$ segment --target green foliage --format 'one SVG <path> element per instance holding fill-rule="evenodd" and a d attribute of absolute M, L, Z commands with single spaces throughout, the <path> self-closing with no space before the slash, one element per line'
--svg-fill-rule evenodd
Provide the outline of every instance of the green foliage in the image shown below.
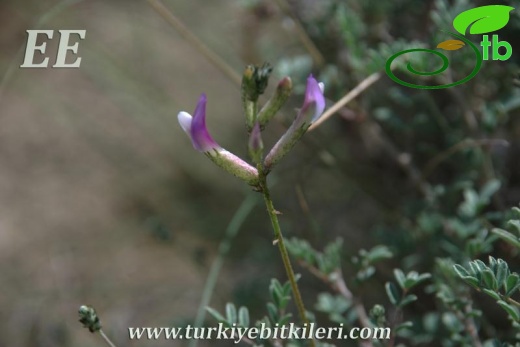
<path fill-rule="evenodd" d="M 453 267 L 456 274 L 472 287 L 492 297 L 501 308 L 506 311 L 514 326 L 520 329 L 520 303 L 512 298 L 520 292 L 520 277 L 518 273 L 511 271 L 507 262 L 502 259 L 489 256 L 488 265 L 479 259 L 469 262 L 469 269 L 456 263 Z M 520 243 L 515 235 L 507 231 L 496 228 L 491 231 L 496 234 L 503 240 L 520 249 Z M 520 220 L 518 218 L 509 220 L 507 224 L 518 233 L 520 232 L 519 224 Z M 514 207 L 513 211 L 516 216 L 520 217 L 520 209 Z"/>
<path fill-rule="evenodd" d="M 282 285 L 278 280 L 272 278 L 269 288 L 269 292 L 271 301 L 266 303 L 267 315 L 256 321 L 252 326 L 248 307 L 241 306 L 238 310 L 233 303 L 227 303 L 225 307 L 225 315 L 210 307 L 205 308 L 208 312 L 218 323 L 222 323 L 226 327 L 230 327 L 234 325 L 247 328 L 253 326 L 259 327 L 263 324 L 268 327 L 281 326 L 287 325 L 291 320 L 292 314 L 287 312 L 287 306 L 291 298 L 291 287 L 289 281 Z"/>
<path fill-rule="evenodd" d="M 367 251 L 363 249 L 360 250 L 357 256 L 352 256 L 352 262 L 356 268 L 356 275 L 355 277 L 358 282 L 362 282 L 367 280 L 375 274 L 375 264 L 382 261 L 392 258 L 393 254 L 388 247 L 382 245 L 378 245 Z"/>
<path fill-rule="evenodd" d="M 325 151 L 335 160 L 329 172 L 346 175 L 344 188 L 352 183 L 381 206 L 378 210 L 383 217 L 371 220 L 375 233 L 366 231 L 362 246 L 352 252 L 350 236 L 333 228 L 343 216 L 325 213 L 322 230 L 334 229 L 331 238 L 342 235 L 319 251 L 310 241 L 300 238 L 285 240 L 290 256 L 328 287 L 318 287 L 314 310 L 317 314 L 314 318 L 323 324 L 343 324 L 350 327 L 369 326 L 392 327 L 392 342 L 373 342 L 373 346 L 416 345 L 456 347 L 475 346 L 513 346 L 519 322 L 518 296 L 520 281 L 515 261 L 520 249 L 520 219 L 511 218 L 505 208 L 518 200 L 518 173 L 509 164 L 516 161 L 519 101 L 520 93 L 513 80 L 519 66 L 512 61 L 494 65 L 491 61 L 483 66 L 477 77 L 462 85 L 436 93 L 414 90 L 391 83 L 385 76 L 370 91 L 338 112 L 345 118 L 337 117 L 334 130 L 315 140 L 318 150 Z M 422 2 L 403 0 L 394 2 L 329 0 L 321 3 L 317 12 L 311 2 L 295 1 L 293 9 L 314 42 L 326 57 L 325 66 L 317 67 L 310 55 L 301 52 L 279 58 L 276 71 L 302 81 L 311 71 L 326 82 L 327 96 L 337 100 L 372 73 L 383 71 L 387 59 L 396 52 L 413 48 L 433 48 L 447 37 L 446 31 L 483 32 L 497 29 L 497 25 L 472 9 L 475 5 L 467 0 Z M 260 320 L 267 324 L 286 323 L 291 320 L 290 292 L 271 282 L 266 316 Z M 450 66 L 444 76 L 431 77 L 432 82 L 448 83 L 472 70 L 471 51 L 464 48 L 450 56 Z M 412 55 L 397 59 L 397 74 L 408 64 L 421 71 L 429 71 L 439 63 L 424 55 Z M 515 37 L 519 23 L 516 12 L 508 13 L 509 24 L 503 28 L 504 36 Z M 512 320 L 513 327 L 491 318 L 495 311 L 498 307 Z M 497 305 L 490 308 L 475 290 L 493 299 Z M 307 147 L 313 158 L 317 157 L 313 143 Z M 293 86 L 297 94 L 304 91 L 302 84 Z M 289 341 L 286 346 L 298 345 L 297 341 Z M 479 38 L 471 35 L 470 40 L 475 42 Z M 520 213 L 520 209 L 514 208 L 512 214 Z"/>
<path fill-rule="evenodd" d="M 518 175 L 508 171 L 506 153 L 509 140 L 517 136 L 509 130 L 518 126 L 512 117 L 520 110 L 519 91 L 513 88 L 511 72 L 519 69 L 509 60 L 508 69 L 489 62 L 473 80 L 442 93 L 429 93 L 399 87 L 384 80 L 361 99 L 362 106 L 351 104 L 354 113 L 368 115 L 362 120 L 364 132 L 368 128 L 381 135 L 363 136 L 363 131 L 348 133 L 355 138 L 350 142 L 341 135 L 323 145 L 338 157 L 348 157 L 337 166 L 353 167 L 377 165 L 377 169 L 348 176 L 364 189 L 375 192 L 372 196 L 390 206 L 384 213 L 391 216 L 376 226 L 376 236 L 371 245 L 379 245 L 368 251 L 362 250 L 353 256 L 341 251 L 342 261 L 327 262 L 334 265 L 320 268 L 318 260 L 326 252 L 318 252 L 306 240 L 299 240 L 290 254 L 332 288 L 318 294 L 316 310 L 325 313 L 330 321 L 361 325 L 356 311 L 367 303 L 367 291 L 376 296 L 368 314 L 371 324 L 393 326 L 397 331 L 397 342 L 405 345 L 472 346 L 477 342 L 486 347 L 508 345 L 515 332 L 487 316 L 494 313 L 480 300 L 474 300 L 474 286 L 490 297 L 514 320 L 516 316 L 514 304 L 517 266 L 505 266 L 505 259 L 513 265 L 520 239 L 520 223 L 514 219 L 508 222 L 507 202 L 517 202 L 518 195 L 508 189 L 517 189 L 511 178 L 518 180 Z M 381 71 L 387 58 L 396 52 L 410 48 L 434 48 L 437 43 L 447 39 L 445 31 L 454 31 L 453 22 L 458 15 L 477 6 L 467 0 L 420 2 L 403 0 L 396 2 L 354 1 L 327 1 L 321 15 L 303 17 L 306 28 L 314 28 L 313 38 L 319 44 L 331 39 L 342 44 L 333 54 L 341 53 L 341 60 L 327 60 L 329 65 L 319 71 L 335 71 L 338 76 L 329 95 L 339 89 L 341 96 L 372 72 Z M 447 77 L 455 80 L 473 68 L 469 50 L 462 49 L 451 56 Z M 397 71 L 409 63 L 417 70 L 428 71 L 438 63 L 423 55 L 410 55 L 398 61 Z M 309 72 L 312 68 L 312 59 L 301 54 L 290 66 Z M 345 271 L 344 282 L 352 292 L 352 297 L 345 296 L 334 287 L 336 275 L 342 280 Z M 503 31 L 513 36 L 519 22 L 515 9 Z M 495 262 L 485 265 L 487 270 L 479 271 L 483 263 L 471 260 L 490 256 Z M 359 138 L 373 147 L 364 152 L 356 142 Z M 401 169 L 401 180 L 389 162 L 395 162 Z M 394 270 L 393 281 L 388 282 L 388 262 Z M 353 150 L 344 155 L 342 145 L 345 141 Z M 469 31 L 481 24 L 465 21 Z M 345 122 L 350 131 L 356 124 Z M 330 19 L 328 27 L 322 19 L 326 17 Z M 382 250 L 382 258 L 373 256 Z M 410 161 L 400 161 L 407 154 Z M 473 43 L 480 38 L 471 36 Z M 467 269 L 458 264 L 469 264 Z M 386 293 L 387 301 L 380 297 Z"/>
<path fill-rule="evenodd" d="M 341 268 L 341 252 L 343 243 L 342 239 L 338 239 L 334 242 L 331 243 L 326 246 L 323 252 L 319 252 L 313 248 L 308 241 L 295 238 L 286 241 L 286 245 L 289 252 L 298 260 L 306 264 L 307 266 L 314 267 L 319 271 L 327 276 L 331 275 L 334 272 Z"/>
<path fill-rule="evenodd" d="M 323 292 L 318 295 L 317 300 L 315 307 L 316 310 L 327 314 L 330 321 L 338 324 L 342 323 L 352 325 L 356 317 L 350 310 L 353 303 L 344 297 L 340 295 L 335 295 L 327 292 Z"/>
<path fill-rule="evenodd" d="M 512 219 L 507 222 L 507 226 L 514 230 L 511 232 L 498 228 L 491 229 L 493 233 L 506 242 L 510 244 L 520 250 L 520 209 L 515 206 L 512 210 L 515 215 L 516 215 L 517 219 Z M 514 235 L 515 232 L 518 236 Z"/>
<path fill-rule="evenodd" d="M 387 282 L 385 285 L 387 295 L 391 303 L 399 308 L 406 306 L 417 300 L 417 296 L 413 294 L 409 294 L 409 291 L 414 287 L 432 277 L 431 274 L 427 273 L 420 274 L 414 271 L 412 271 L 406 274 L 400 269 L 394 269 L 394 276 L 397 282 L 397 284 L 393 282 Z M 405 322 L 400 324 L 396 329 L 402 329 L 410 326 L 411 322 Z"/>

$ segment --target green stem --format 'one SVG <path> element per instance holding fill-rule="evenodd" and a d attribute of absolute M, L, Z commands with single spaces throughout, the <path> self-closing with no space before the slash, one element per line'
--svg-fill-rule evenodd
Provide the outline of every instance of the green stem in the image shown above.
<path fill-rule="evenodd" d="M 100 335 L 104 340 L 108 346 L 112 347 L 116 347 L 115 345 L 108 337 L 101 328 L 99 331 L 98 331 Z"/>
<path fill-rule="evenodd" d="M 260 186 L 272 225 L 275 237 L 275 242 L 277 243 L 282 259 L 292 290 L 294 298 L 302 323 L 309 325 L 309 321 L 307 318 L 305 308 L 291 263 L 284 241 L 278 218 L 278 213 L 275 209 L 271 198 L 267 183 L 266 177 L 260 165 L 259 166 Z M 315 342 L 311 338 L 310 343 L 310 347 L 315 347 Z"/>

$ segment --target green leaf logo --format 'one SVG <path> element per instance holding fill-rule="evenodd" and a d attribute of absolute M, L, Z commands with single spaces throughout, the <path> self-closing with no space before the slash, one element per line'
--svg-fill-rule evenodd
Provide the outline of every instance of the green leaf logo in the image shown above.
<path fill-rule="evenodd" d="M 501 5 L 489 5 L 478 7 L 462 12 L 454 19 L 453 24 L 454 28 L 463 35 L 465 35 L 467 28 L 470 27 L 469 34 L 484 34 L 498 30 L 504 27 L 508 22 L 510 17 L 508 13 L 515 8 L 509 6 Z"/>

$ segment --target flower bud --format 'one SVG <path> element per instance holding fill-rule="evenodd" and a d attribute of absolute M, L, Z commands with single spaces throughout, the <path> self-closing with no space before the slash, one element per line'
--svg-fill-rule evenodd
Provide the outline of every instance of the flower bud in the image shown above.
<path fill-rule="evenodd" d="M 268 84 L 269 77 L 272 71 L 272 68 L 269 63 L 265 63 L 260 67 L 252 65 L 248 65 L 244 71 L 241 85 L 243 106 L 246 117 L 246 122 L 247 130 L 250 131 L 256 121 L 257 107 L 257 102 L 258 98 L 265 90 Z"/>
<path fill-rule="evenodd" d="M 257 119 L 260 125 L 262 130 L 268 122 L 272 119 L 285 103 L 290 95 L 292 91 L 292 82 L 290 77 L 285 77 L 279 82 L 274 94 L 262 108 L 258 114 Z"/>
<path fill-rule="evenodd" d="M 254 163 L 258 164 L 262 161 L 263 151 L 264 146 L 262 140 L 260 127 L 259 123 L 255 123 L 255 125 L 252 130 L 250 135 L 248 144 L 249 154 L 251 158 Z"/>
<path fill-rule="evenodd" d="M 89 329 L 89 331 L 93 333 L 99 331 L 101 328 L 101 324 L 96 312 L 92 307 L 84 305 L 82 305 L 79 309 L 78 313 L 80 318 L 79 320 L 83 325 L 84 327 Z"/>

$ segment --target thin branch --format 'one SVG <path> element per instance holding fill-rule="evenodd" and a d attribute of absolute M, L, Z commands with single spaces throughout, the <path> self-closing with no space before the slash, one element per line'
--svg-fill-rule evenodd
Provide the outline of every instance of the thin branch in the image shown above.
<path fill-rule="evenodd" d="M 347 286 L 342 274 L 339 270 L 337 270 L 333 280 L 331 282 L 334 288 L 342 295 L 346 298 L 352 300 L 354 303 L 356 312 L 358 316 L 359 320 L 363 327 L 371 328 L 373 326 L 370 321 L 364 306 L 354 297 L 352 293 Z"/>
<path fill-rule="evenodd" d="M 520 308 L 520 302 L 517 301 L 509 297 L 503 297 L 503 300 Z"/>
<path fill-rule="evenodd" d="M 116 346 L 108 337 L 101 328 L 99 331 L 100 336 L 104 339 L 108 346 L 112 347 L 116 347 Z"/>
<path fill-rule="evenodd" d="M 472 342 L 472 346 L 478 347 L 482 347 L 482 342 L 481 342 L 478 334 L 478 330 L 475 323 L 474 319 L 468 315 L 472 310 L 471 304 L 469 304 L 465 306 L 465 310 L 466 312 L 457 311 L 456 314 L 458 318 L 464 322 L 465 329 L 467 333 L 468 333 L 470 337 Z"/>
<path fill-rule="evenodd" d="M 347 104 L 354 99 L 365 90 L 381 78 L 381 73 L 377 72 L 370 75 L 362 81 L 353 89 L 331 107 L 327 110 L 324 113 L 319 119 L 310 126 L 308 130 L 310 131 L 316 128 Z"/>
<path fill-rule="evenodd" d="M 159 14 L 189 43 L 204 56 L 228 78 L 235 84 L 239 86 L 241 85 L 241 78 L 239 74 L 229 66 L 226 62 L 199 39 L 167 8 L 164 5 L 160 0 L 147 0 L 151 7 Z"/>

